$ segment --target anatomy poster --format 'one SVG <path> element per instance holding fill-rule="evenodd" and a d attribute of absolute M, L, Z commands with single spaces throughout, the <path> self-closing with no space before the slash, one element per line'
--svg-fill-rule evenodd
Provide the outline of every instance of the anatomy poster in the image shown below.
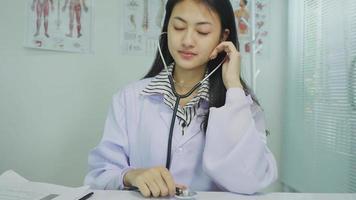
<path fill-rule="evenodd" d="M 39 49 L 86 53 L 91 51 L 92 31 L 92 14 L 93 5 L 92 0 L 28 0 L 26 10 L 27 8 L 27 19 L 25 37 L 25 47 L 35 48 Z"/>
<path fill-rule="evenodd" d="M 240 37 L 248 37 L 248 35 L 250 31 L 249 23 L 250 19 L 250 2 L 249 2 L 245 0 L 235 0 L 231 1 L 232 5 L 233 5 L 235 18 L 236 22 L 236 28 L 238 33 Z"/>
<path fill-rule="evenodd" d="M 269 51 L 268 51 L 270 44 L 270 35 L 269 37 L 270 31 L 270 15 L 271 7 L 270 0 L 256 0 L 256 6 L 255 4 L 256 14 L 256 43 L 257 45 L 258 55 L 265 56 L 269 55 Z"/>
<path fill-rule="evenodd" d="M 121 21 L 120 19 L 122 25 L 121 29 L 120 44 L 122 53 L 128 55 L 153 55 L 156 51 L 158 38 L 162 27 L 166 0 L 120 0 L 122 11 L 121 17 Z"/>
<path fill-rule="evenodd" d="M 256 45 L 257 55 L 262 56 L 267 56 L 268 52 L 267 50 L 270 42 L 269 35 L 270 26 L 269 28 L 270 18 L 270 0 L 255 0 L 255 5 L 251 5 L 252 0 L 231 0 L 232 5 L 233 5 L 236 23 L 236 26 L 239 37 L 241 52 L 244 53 L 251 53 L 251 42 L 252 38 L 251 31 L 251 7 L 254 6 L 255 8 L 255 14 L 256 22 L 255 26 L 256 38 Z"/>

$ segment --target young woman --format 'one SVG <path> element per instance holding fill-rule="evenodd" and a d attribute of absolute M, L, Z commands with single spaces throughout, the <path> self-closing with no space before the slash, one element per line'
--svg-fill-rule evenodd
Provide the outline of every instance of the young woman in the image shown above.
<path fill-rule="evenodd" d="M 269 185 L 278 177 L 275 159 L 267 146 L 263 113 L 240 77 L 240 59 L 233 11 L 229 0 L 168 0 L 161 38 L 162 53 L 169 66 L 169 73 L 173 73 L 174 86 L 179 94 L 185 94 L 223 61 L 223 65 L 190 96 L 180 100 L 173 133 L 169 170 L 165 166 L 167 159 L 167 147 L 171 120 L 176 98 L 173 94 L 166 70 L 158 53 L 151 69 L 143 79 L 125 87 L 115 95 L 106 122 L 103 138 L 97 147 L 90 152 L 89 159 L 90 170 L 84 182 L 97 189 L 122 189 L 133 186 L 137 187 L 144 196 L 160 196 L 173 195 L 176 187 L 188 187 L 193 190 L 208 191 L 228 191 L 245 194 L 252 194 Z"/>

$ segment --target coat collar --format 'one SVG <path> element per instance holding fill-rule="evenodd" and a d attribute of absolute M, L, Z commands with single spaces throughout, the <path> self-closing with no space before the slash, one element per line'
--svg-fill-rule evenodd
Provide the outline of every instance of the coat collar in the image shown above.
<path fill-rule="evenodd" d="M 174 63 L 168 66 L 168 72 L 164 69 L 150 81 L 150 83 L 142 90 L 141 95 L 148 96 L 156 98 L 159 96 L 163 97 L 163 102 L 172 110 L 174 109 L 176 98 L 172 91 L 168 76 L 173 73 Z M 189 126 L 192 119 L 196 114 L 197 109 L 201 103 L 205 104 L 209 102 L 209 83 L 208 79 L 202 83 L 202 84 L 198 89 L 198 95 L 193 98 L 184 108 L 178 107 L 177 115 L 180 119 L 180 125 L 184 122 Z"/>

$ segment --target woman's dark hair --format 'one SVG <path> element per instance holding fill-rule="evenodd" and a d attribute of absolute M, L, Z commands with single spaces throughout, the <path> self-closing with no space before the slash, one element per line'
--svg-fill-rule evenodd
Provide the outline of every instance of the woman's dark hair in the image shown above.
<path fill-rule="evenodd" d="M 236 47 L 239 51 L 239 45 L 233 9 L 229 0 L 199 0 L 203 3 L 209 8 L 218 14 L 220 20 L 222 31 L 221 35 L 224 29 L 228 29 L 230 32 L 226 40 L 227 41 L 231 41 Z M 209 83 L 210 87 L 209 94 L 209 107 L 220 107 L 225 104 L 226 94 L 226 89 L 222 77 L 222 69 L 221 67 L 209 77 Z M 158 50 L 157 52 L 152 66 L 149 72 L 143 77 L 146 78 L 153 77 L 160 73 L 164 67 L 163 63 L 161 59 Z M 173 10 L 174 6 L 183 0 L 168 0 L 166 7 L 166 12 L 162 29 L 162 33 L 167 32 L 169 20 Z M 160 39 L 161 49 L 167 50 L 162 52 L 167 64 L 171 63 L 174 61 L 171 55 L 168 50 L 168 44 L 167 37 L 163 36 Z M 211 72 L 224 58 L 226 54 L 221 52 L 216 58 L 208 62 L 207 67 L 208 72 Z M 248 87 L 240 75 L 240 80 L 244 91 L 246 95 L 250 94 L 254 102 L 259 105 L 257 100 Z M 209 111 L 204 117 L 204 119 L 201 125 L 202 130 L 206 132 L 207 127 L 208 123 Z"/>
<path fill-rule="evenodd" d="M 246 6 L 248 2 L 247 0 L 241 0 L 243 1 Z"/>

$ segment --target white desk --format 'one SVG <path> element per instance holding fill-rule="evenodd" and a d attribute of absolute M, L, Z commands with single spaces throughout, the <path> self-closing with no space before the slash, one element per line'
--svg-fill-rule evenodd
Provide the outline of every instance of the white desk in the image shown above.
<path fill-rule="evenodd" d="M 198 192 L 198 195 L 194 198 L 197 200 L 356 200 L 356 194 L 329 194 L 323 193 L 319 194 L 299 193 L 273 193 L 247 196 L 234 194 L 225 192 Z M 110 191 L 94 190 L 94 195 L 87 200 L 131 200 L 154 199 L 171 199 L 173 200 L 177 198 L 145 198 L 137 192 L 129 191 Z"/>

